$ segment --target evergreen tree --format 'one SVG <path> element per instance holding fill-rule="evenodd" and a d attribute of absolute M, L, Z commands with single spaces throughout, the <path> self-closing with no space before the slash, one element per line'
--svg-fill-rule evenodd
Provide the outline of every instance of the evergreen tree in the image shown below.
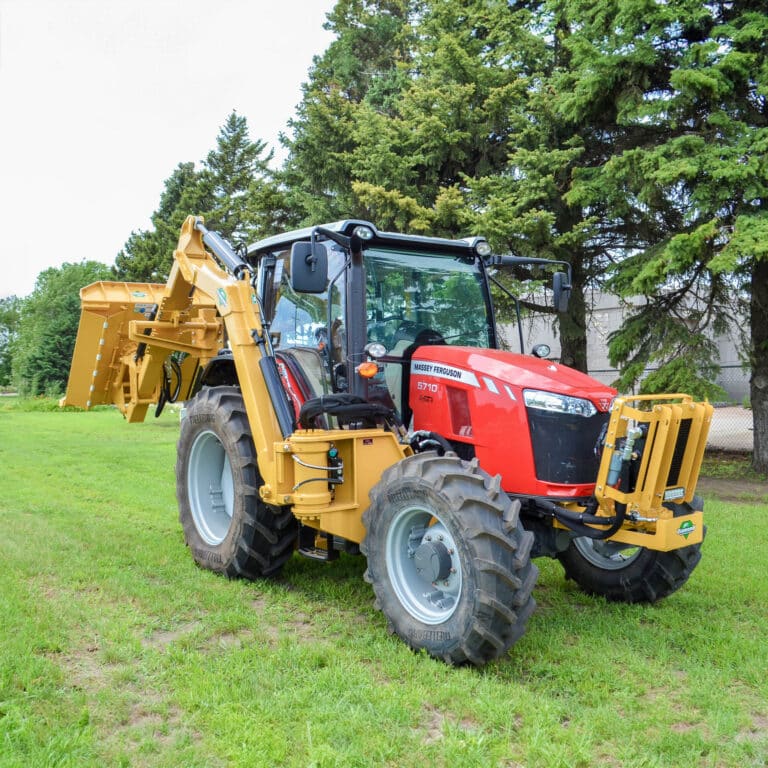
<path fill-rule="evenodd" d="M 179 164 L 165 183 L 158 208 L 151 216 L 153 229 L 133 231 L 115 260 L 114 274 L 119 280 L 146 282 L 163 282 L 169 273 L 181 226 L 186 216 L 212 207 L 212 197 L 202 183 L 201 173 L 195 169 L 193 162 Z"/>
<path fill-rule="evenodd" d="M 313 74 L 297 121 L 288 165 L 290 194 L 312 221 L 354 215 L 371 219 L 380 227 L 452 236 L 484 233 L 498 251 L 569 261 L 574 268 L 574 290 L 569 314 L 560 320 L 563 355 L 575 367 L 586 370 L 586 307 L 583 294 L 591 278 L 602 272 L 605 247 L 596 249 L 584 231 L 592 218 L 566 201 L 572 169 L 584 153 L 579 143 L 578 127 L 557 116 L 549 80 L 566 64 L 555 30 L 562 20 L 542 3 L 512 5 L 501 0 L 457 0 L 403 5 L 398 36 L 380 36 L 377 60 L 389 62 L 377 79 L 357 76 L 365 67 L 350 64 L 351 41 L 372 25 L 369 14 L 374 3 L 345 2 L 344 26 L 333 27 L 339 36 Z M 378 80 L 390 85 L 386 101 L 379 100 Z M 338 50 L 344 51 L 343 66 L 337 63 Z"/>
<path fill-rule="evenodd" d="M 203 210 L 207 227 L 217 231 L 225 238 L 233 242 L 247 242 L 272 231 L 272 223 L 269 210 L 262 208 L 264 198 L 275 197 L 276 187 L 269 164 L 273 156 L 272 151 L 265 153 L 267 144 L 261 140 L 251 141 L 246 118 L 233 112 L 229 115 L 217 138 L 216 148 L 209 153 L 204 161 L 199 181 L 200 188 L 204 190 L 203 199 L 209 202 L 209 207 Z"/>
<path fill-rule="evenodd" d="M 576 171 L 572 197 L 585 207 L 600 207 L 608 218 L 631 223 L 636 236 L 625 241 L 637 250 L 615 265 L 610 286 L 623 295 L 644 295 L 647 303 L 636 310 L 610 343 L 611 360 L 623 367 L 621 387 L 630 387 L 649 365 L 660 369 L 642 382 L 644 391 L 692 390 L 699 394 L 716 394 L 711 383 L 717 371 L 717 352 L 710 339 L 746 303 L 750 320 L 744 352 L 751 368 L 751 396 L 755 427 L 755 467 L 768 471 L 768 134 L 768 19 L 765 5 L 748 0 L 703 4 L 687 0 L 658 4 L 625 1 L 601 5 L 601 12 L 584 15 L 585 4 L 575 4 L 572 14 L 580 19 L 578 34 L 571 40 L 572 61 L 568 75 L 573 119 L 585 120 L 579 102 L 599 101 L 607 92 L 620 107 L 617 116 L 621 137 L 626 137 L 602 164 Z"/>
<path fill-rule="evenodd" d="M 413 47 L 416 43 L 412 23 L 422 3 L 412 0 L 338 0 L 325 26 L 336 34 L 336 38 L 315 62 L 294 119 L 289 122 L 289 134 L 282 139 L 289 152 L 281 177 L 293 225 L 314 223 L 350 217 L 365 217 L 369 213 L 356 194 L 353 183 L 362 179 L 358 165 L 372 150 L 370 139 L 377 137 L 377 130 L 386 128 L 388 118 L 395 114 L 401 90 L 411 84 Z M 377 147 L 382 148 L 391 163 L 398 159 L 389 139 L 382 138 Z"/>
<path fill-rule="evenodd" d="M 271 233 L 285 218 L 283 197 L 270 169 L 271 152 L 265 154 L 266 145 L 263 141 L 250 141 L 246 118 L 233 112 L 228 117 L 217 137 L 215 149 L 208 153 L 198 170 L 192 162 L 180 163 L 166 182 L 158 208 L 151 216 L 153 229 L 133 232 L 115 260 L 115 276 L 123 280 L 162 282 L 168 277 L 183 220 L 190 214 L 204 216 L 207 228 L 215 230 L 231 241 L 249 241 Z"/>
<path fill-rule="evenodd" d="M 589 19 L 602 16 L 607 4 L 571 2 L 545 2 L 505 2 L 507 23 L 500 49 L 517 68 L 517 78 L 511 86 L 518 98 L 509 98 L 505 136 L 506 162 L 495 171 L 466 180 L 467 200 L 478 229 L 487 233 L 494 247 L 524 256 L 549 258 L 571 264 L 573 288 L 568 312 L 557 319 L 563 361 L 579 370 L 588 371 L 587 328 L 592 290 L 599 289 L 609 266 L 646 244 L 648 222 L 609 208 L 596 186 L 594 196 L 585 194 L 584 186 L 593 171 L 637 141 L 643 125 L 622 125 L 623 91 L 609 78 L 595 77 L 591 90 L 579 89 L 581 75 L 594 63 L 583 52 L 585 35 L 589 38 Z"/>

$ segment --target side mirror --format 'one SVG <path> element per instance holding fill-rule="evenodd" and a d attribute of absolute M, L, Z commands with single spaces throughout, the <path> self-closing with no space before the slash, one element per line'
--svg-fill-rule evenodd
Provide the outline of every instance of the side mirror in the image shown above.
<path fill-rule="evenodd" d="M 559 313 L 563 313 L 567 311 L 570 297 L 571 286 L 567 281 L 567 275 L 563 272 L 556 272 L 553 276 L 554 308 Z"/>
<path fill-rule="evenodd" d="M 321 293 L 326 290 L 328 277 L 328 262 L 326 248 L 321 243 L 297 242 L 292 245 L 290 267 L 291 272 L 290 277 L 291 287 L 298 293 Z"/>

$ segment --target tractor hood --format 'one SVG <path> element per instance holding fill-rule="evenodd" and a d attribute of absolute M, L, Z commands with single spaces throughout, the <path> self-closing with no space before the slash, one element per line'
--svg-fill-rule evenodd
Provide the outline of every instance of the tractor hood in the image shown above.
<path fill-rule="evenodd" d="M 409 374 L 409 400 L 412 410 L 414 429 L 438 433 L 450 441 L 463 459 L 476 457 L 487 472 L 501 475 L 503 490 L 513 494 L 561 499 L 583 498 L 592 495 L 598 470 L 600 451 L 596 451 L 616 391 L 584 374 L 555 362 L 498 350 L 441 345 L 419 347 L 412 357 Z"/>
<path fill-rule="evenodd" d="M 493 391 L 506 384 L 513 393 L 526 389 L 536 389 L 590 400 L 599 411 L 607 412 L 616 391 L 591 377 L 562 364 L 529 356 L 492 349 L 482 349 L 441 345 L 420 347 L 412 358 L 411 373 L 446 379 Z"/>

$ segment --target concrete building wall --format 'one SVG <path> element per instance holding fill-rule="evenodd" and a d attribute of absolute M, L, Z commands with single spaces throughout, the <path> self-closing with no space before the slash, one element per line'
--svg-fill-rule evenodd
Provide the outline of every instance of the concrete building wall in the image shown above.
<path fill-rule="evenodd" d="M 608 357 L 608 335 L 620 328 L 628 307 L 620 303 L 616 296 L 596 292 L 593 297 L 593 310 L 588 322 L 588 358 L 590 375 L 604 383 L 612 384 L 618 376 L 618 371 L 611 367 Z M 740 403 L 749 395 L 749 371 L 743 368 L 739 355 L 740 346 L 738 329 L 733 329 L 728 333 L 714 338 L 719 351 L 722 369 L 716 383 L 725 390 L 729 401 Z M 538 315 L 523 319 L 523 339 L 526 353 L 535 345 L 543 342 L 551 347 L 551 358 L 560 359 L 560 349 L 556 323 L 551 316 Z M 510 349 L 518 352 L 520 344 L 516 326 L 512 324 L 501 327 L 503 337 Z M 630 303 L 639 305 L 643 299 L 637 298 Z"/>

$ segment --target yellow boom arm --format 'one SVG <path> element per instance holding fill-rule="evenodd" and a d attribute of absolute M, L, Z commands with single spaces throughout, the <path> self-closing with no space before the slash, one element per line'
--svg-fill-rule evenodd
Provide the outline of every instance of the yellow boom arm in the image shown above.
<path fill-rule="evenodd" d="M 231 347 L 259 458 L 262 473 L 267 477 L 273 457 L 273 439 L 281 434 L 258 363 L 265 350 L 253 341 L 264 333 L 258 302 L 248 280 L 239 280 L 223 270 L 204 246 L 202 232 L 196 228 L 197 219 L 190 215 L 183 225 L 169 278 L 166 285 L 100 282 L 83 288 L 81 316 L 68 386 L 62 405 L 73 405 L 88 409 L 98 404 L 115 403 L 129 422 L 143 421 L 150 404 L 158 401 L 165 362 L 171 352 L 184 353 L 180 398 L 185 400 L 193 386 L 197 370 L 227 344 Z"/>
<path fill-rule="evenodd" d="M 184 222 L 167 285 L 99 282 L 81 289 L 81 317 L 66 395 L 60 403 L 88 409 L 99 404 L 116 404 L 129 422 L 143 421 L 150 405 L 159 399 L 166 360 L 173 351 L 183 353 L 179 399 L 188 399 L 193 390 L 198 370 L 227 344 L 231 349 L 264 484 L 259 490 L 264 500 L 274 504 L 292 505 L 295 515 L 309 524 L 357 542 L 365 536 L 359 514 L 367 504 L 368 491 L 378 481 L 381 470 L 412 453 L 409 446 L 399 444 L 392 433 L 381 430 L 330 430 L 319 438 L 281 426 L 268 386 L 269 366 L 263 365 L 268 354 L 259 302 L 248 279 L 237 279 L 222 268 L 206 249 L 197 218 L 190 216 Z M 327 453 L 329 441 L 336 445 L 349 471 L 349 481 L 332 503 L 325 472 L 306 459 L 318 451 Z M 366 460 L 358 460 L 362 448 Z"/>

